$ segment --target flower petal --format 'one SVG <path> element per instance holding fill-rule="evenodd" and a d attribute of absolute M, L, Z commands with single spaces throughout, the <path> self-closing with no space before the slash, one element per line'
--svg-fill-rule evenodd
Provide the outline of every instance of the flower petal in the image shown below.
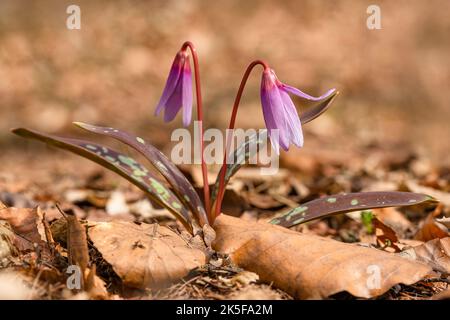
<path fill-rule="evenodd" d="M 166 81 L 166 84 L 159 102 L 157 106 L 154 115 L 158 115 L 165 106 L 170 97 L 173 93 L 179 80 L 182 70 L 183 63 L 182 60 L 184 59 L 182 53 L 179 52 L 175 57 L 170 70 L 169 75 Z"/>
<path fill-rule="evenodd" d="M 283 101 L 284 108 L 290 136 L 290 141 L 298 147 L 303 147 L 303 135 L 302 131 L 301 122 L 299 118 L 298 113 L 295 106 L 287 92 L 280 90 L 280 94 Z"/>
<path fill-rule="evenodd" d="M 172 94 L 168 99 L 165 105 L 164 120 L 166 122 L 172 121 L 175 117 L 181 108 L 182 106 L 182 87 L 183 79 L 179 79 L 175 88 Z"/>
<path fill-rule="evenodd" d="M 329 90 L 324 94 L 318 97 L 314 97 L 307 94 L 298 89 L 288 85 L 284 84 L 283 83 L 282 87 L 284 90 L 299 97 L 303 98 L 307 100 L 314 101 L 319 101 L 329 96 L 333 93 L 334 93 L 336 89 L 333 89 L 335 88 Z"/>
<path fill-rule="evenodd" d="M 278 87 L 273 82 L 271 77 L 264 70 L 261 86 L 261 100 L 264 118 L 272 145 L 277 153 L 279 153 L 278 144 L 285 150 L 287 150 L 289 146 L 289 128 L 287 123 L 282 99 Z M 272 139 L 271 131 L 274 129 L 279 129 L 279 139 Z"/>
<path fill-rule="evenodd" d="M 193 95 L 192 90 L 192 76 L 190 66 L 189 59 L 187 59 L 186 64 L 183 71 L 182 82 L 181 81 L 182 89 L 182 94 L 183 116 L 183 126 L 189 126 L 192 116 Z"/>

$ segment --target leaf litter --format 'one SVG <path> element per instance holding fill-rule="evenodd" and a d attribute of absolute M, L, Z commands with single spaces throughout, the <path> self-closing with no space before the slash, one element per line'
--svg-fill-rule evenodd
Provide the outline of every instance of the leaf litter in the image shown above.
<path fill-rule="evenodd" d="M 448 209 L 445 204 L 438 210 L 433 203 L 395 209 L 372 209 L 375 217 L 394 232 L 398 239 L 391 242 L 399 247 L 401 252 L 397 254 L 376 240 L 376 235 L 368 233 L 360 219 L 349 218 L 345 215 L 334 215 L 292 227 L 290 232 L 315 238 L 308 241 L 309 246 L 315 247 L 316 236 L 321 242 L 341 245 L 351 235 L 353 244 L 345 244 L 354 252 L 364 250 L 390 256 L 396 263 L 400 261 L 414 267 L 415 273 L 402 272 L 400 278 L 389 280 L 377 291 L 358 288 L 358 280 L 350 287 L 331 276 L 326 279 L 309 279 L 311 287 L 300 286 L 297 291 L 279 284 L 271 273 L 269 281 L 265 272 L 253 267 L 234 257 L 233 251 L 213 246 L 219 253 L 205 249 L 205 243 L 188 234 L 180 223 L 170 217 L 170 213 L 158 214 L 158 204 L 148 200 L 136 189 L 120 184 L 113 187 L 101 175 L 93 190 L 89 183 L 72 185 L 61 193 L 39 201 L 39 214 L 36 208 L 1 208 L 0 217 L 13 233 L 13 250 L 9 252 L 5 269 L 19 274 L 23 282 L 33 289 L 26 298 L 145 299 L 188 298 L 201 299 L 268 299 L 317 298 L 370 297 L 378 299 L 426 299 L 445 291 L 448 286 L 448 254 L 446 237 L 413 241 L 414 236 L 426 227 L 428 222 L 439 223 L 442 231 Z M 377 174 L 355 166 L 349 169 L 343 164 L 327 163 L 325 159 L 316 159 L 322 164 L 313 166 L 314 170 L 300 173 L 290 168 L 294 175 L 283 173 L 271 182 L 245 171 L 253 168 L 244 168 L 231 179 L 231 189 L 226 192 L 236 192 L 240 197 L 229 197 L 223 208 L 248 222 L 253 221 L 267 222 L 294 208 L 314 199 L 337 193 L 345 193 L 382 189 L 373 187 L 380 182 Z M 88 272 L 85 281 L 95 274 L 100 292 L 68 290 L 66 285 L 69 254 L 66 232 L 57 231 L 68 227 L 66 219 L 55 217 L 54 200 L 62 201 L 66 212 L 73 209 L 85 229 L 88 252 L 88 269 L 95 273 Z M 184 250 L 193 251 L 181 255 L 195 263 L 180 263 L 180 269 L 175 271 L 163 267 L 150 276 L 149 267 L 153 264 L 136 264 L 137 276 L 127 275 L 131 261 L 152 261 L 151 251 L 145 251 L 144 247 L 156 245 L 155 239 L 149 237 L 155 223 L 159 224 L 156 235 L 167 242 L 167 236 Z M 121 193 L 120 209 L 128 212 L 129 219 L 123 221 L 123 215 L 112 216 L 106 212 L 107 203 L 117 192 Z M 392 191 L 405 191 L 404 185 L 405 177 L 399 179 L 389 171 L 385 179 L 392 185 Z M 63 197 L 72 190 L 80 190 L 90 195 L 89 201 Z M 236 280 L 239 273 L 255 275 L 250 282 Z M 411 172 L 409 179 L 419 184 L 425 183 Z M 114 248 L 114 237 L 130 240 L 118 241 L 121 246 Z M 159 254 L 172 262 L 171 253 Z M 215 228 L 219 239 L 223 236 L 223 230 Z M 113 256 L 115 248 L 124 256 Z M 233 238 L 226 248 L 230 247 L 237 240 Z M 258 250 L 254 249 L 248 257 L 253 257 Z M 92 195 L 96 193 L 100 195 L 99 202 Z M 48 234 L 46 224 L 51 228 L 51 238 Z M 336 283 L 336 288 L 329 287 L 330 283 Z M 356 211 L 352 217 L 358 216 L 361 211 Z M 299 257 L 295 264 L 303 264 Z M 169 263 L 176 269 L 177 262 Z M 159 260 L 156 249 L 154 259 Z M 342 277 L 350 281 L 351 275 Z M 164 280 L 153 281 L 152 277 Z M 286 267 L 284 274 L 290 273 Z"/>

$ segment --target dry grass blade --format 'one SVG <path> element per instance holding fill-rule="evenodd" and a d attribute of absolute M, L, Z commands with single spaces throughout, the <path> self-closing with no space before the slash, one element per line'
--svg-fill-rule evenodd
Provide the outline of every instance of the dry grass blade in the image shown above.
<path fill-rule="evenodd" d="M 89 256 L 87 239 L 85 227 L 79 222 L 77 218 L 72 212 L 68 211 L 65 216 L 67 221 L 67 245 L 69 262 L 70 264 L 79 266 L 81 270 L 83 275 L 85 274 L 89 264 Z"/>

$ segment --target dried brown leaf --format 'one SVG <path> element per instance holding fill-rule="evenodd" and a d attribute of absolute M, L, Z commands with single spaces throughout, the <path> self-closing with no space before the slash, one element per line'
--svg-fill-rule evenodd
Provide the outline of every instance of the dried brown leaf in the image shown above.
<path fill-rule="evenodd" d="M 379 220 L 375 217 L 372 218 L 372 223 L 375 230 L 376 238 L 378 245 L 385 247 L 391 248 L 395 250 L 395 252 L 401 252 L 400 248 L 395 244 L 399 242 L 399 241 L 397 236 L 394 230 Z"/>
<path fill-rule="evenodd" d="M 106 289 L 106 285 L 104 281 L 96 275 L 96 268 L 95 263 L 87 272 L 85 283 L 85 289 L 88 293 L 91 299 L 107 299 L 109 295 Z"/>
<path fill-rule="evenodd" d="M 28 250 L 34 250 L 34 243 L 43 244 L 45 239 L 45 235 L 44 228 L 42 224 L 42 212 L 38 207 L 33 209 L 27 208 L 17 208 L 12 207 L 0 210 L 0 220 L 4 220 L 8 222 L 16 235 L 14 243 L 17 248 L 21 251 Z"/>
<path fill-rule="evenodd" d="M 9 258 L 14 254 L 15 250 L 15 248 L 13 244 L 14 238 L 15 237 L 13 232 L 9 224 L 5 221 L 0 221 L 0 268 L 8 263 Z"/>
<path fill-rule="evenodd" d="M 206 263 L 206 257 L 203 251 L 193 247 L 182 238 L 178 234 L 166 227 L 155 224 L 138 224 L 124 221 L 98 222 L 88 230 L 88 234 L 94 245 L 122 280 L 124 285 L 132 287 L 141 288 L 160 286 L 175 281 L 188 274 L 193 269 Z"/>
<path fill-rule="evenodd" d="M 438 238 L 444 238 L 449 236 L 448 228 L 444 225 L 436 221 L 435 218 L 441 215 L 443 206 L 439 205 L 433 212 L 428 215 L 421 227 L 418 231 L 414 237 L 414 239 L 419 240 L 424 242 Z"/>
<path fill-rule="evenodd" d="M 413 229 L 413 224 L 399 211 L 395 208 L 389 207 L 388 208 L 372 209 L 373 214 L 381 221 L 385 224 L 393 228 L 397 232 L 403 234 L 408 230 Z"/>
<path fill-rule="evenodd" d="M 427 242 L 418 246 L 413 247 L 403 251 L 401 254 L 408 258 L 426 263 L 431 266 L 434 270 L 445 273 L 450 274 L 450 237 L 439 239 L 434 239 Z"/>
<path fill-rule="evenodd" d="M 263 281 L 271 283 L 295 297 L 302 299 L 311 299 L 325 298 L 333 294 L 343 291 L 347 291 L 355 296 L 368 298 L 380 295 L 398 283 L 411 284 L 418 281 L 431 271 L 430 267 L 422 263 L 405 259 L 397 255 L 370 248 L 348 244 L 325 238 L 299 233 L 283 228 L 260 222 L 256 223 L 243 221 L 223 214 L 216 219 L 215 228 L 217 235 L 212 247 L 221 252 L 230 254 L 233 261 L 242 268 L 257 273 Z M 373 284 L 374 269 L 380 270 L 380 278 L 379 286 Z"/>

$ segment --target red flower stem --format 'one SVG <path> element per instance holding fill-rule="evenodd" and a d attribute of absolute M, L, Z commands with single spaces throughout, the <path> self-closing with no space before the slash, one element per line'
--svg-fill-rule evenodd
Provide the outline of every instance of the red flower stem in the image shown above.
<path fill-rule="evenodd" d="M 229 125 L 228 129 L 233 130 L 235 126 L 235 122 L 239 105 L 242 95 L 245 86 L 249 76 L 254 67 L 258 65 L 262 65 L 266 69 L 269 67 L 267 63 L 261 60 L 256 60 L 251 62 L 247 68 L 241 81 L 234 103 Z M 224 182 L 225 180 L 226 169 L 227 163 L 226 163 L 229 150 L 228 149 L 229 145 L 228 140 L 226 144 L 227 148 L 224 157 L 223 164 L 219 173 L 220 177 L 218 191 L 215 208 L 213 212 L 213 220 L 209 222 L 213 223 L 215 218 L 221 213 L 221 208 L 223 197 L 225 190 Z"/>
<path fill-rule="evenodd" d="M 211 223 L 212 218 L 210 214 L 210 195 L 208 179 L 208 173 L 206 165 L 204 158 L 204 138 L 203 125 L 203 108 L 201 90 L 199 68 L 198 58 L 196 50 L 194 45 L 190 41 L 186 41 L 182 46 L 181 50 L 186 50 L 187 47 L 189 47 L 193 57 L 195 79 L 195 83 L 197 106 L 197 115 L 198 121 L 200 128 L 200 137 L 201 161 L 203 184 L 204 198 L 205 206 L 208 217 L 209 223 Z"/>

